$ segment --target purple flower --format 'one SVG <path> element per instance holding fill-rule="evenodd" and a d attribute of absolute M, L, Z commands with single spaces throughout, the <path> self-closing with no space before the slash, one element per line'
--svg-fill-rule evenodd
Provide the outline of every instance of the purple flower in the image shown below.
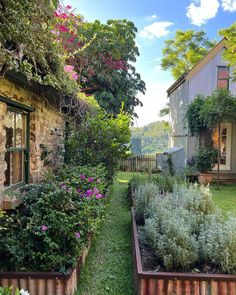
<path fill-rule="evenodd" d="M 94 181 L 93 177 L 89 177 L 88 180 L 89 182 L 93 182 Z"/>
<path fill-rule="evenodd" d="M 67 190 L 67 186 L 66 185 L 62 185 L 61 188 L 63 190 Z"/>
<path fill-rule="evenodd" d="M 86 178 L 86 177 L 83 173 L 81 176 L 80 174 L 80 179 L 82 179 L 82 180 Z"/>
<path fill-rule="evenodd" d="M 94 188 L 93 190 L 95 194 L 98 194 L 99 193 L 99 189 L 95 187 Z"/>
<path fill-rule="evenodd" d="M 81 234 L 80 236 L 80 232 L 75 232 L 75 236 L 76 238 L 80 238 Z"/>
<path fill-rule="evenodd" d="M 91 190 L 87 190 L 86 192 L 86 196 L 89 197 L 95 193 L 90 189 Z"/>
<path fill-rule="evenodd" d="M 96 199 L 101 199 L 103 197 L 102 194 L 97 194 L 96 197 Z"/>
<path fill-rule="evenodd" d="M 41 231 L 45 232 L 46 230 L 47 232 L 48 226 L 44 224 L 42 225 L 41 226 Z"/>
<path fill-rule="evenodd" d="M 79 188 L 78 187 L 76 191 L 77 191 L 78 194 L 81 190 Z"/>

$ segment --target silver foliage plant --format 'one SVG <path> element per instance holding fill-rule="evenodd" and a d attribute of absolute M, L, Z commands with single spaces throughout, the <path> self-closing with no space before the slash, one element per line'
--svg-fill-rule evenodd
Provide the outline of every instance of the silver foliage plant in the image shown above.
<path fill-rule="evenodd" d="M 196 268 L 204 269 L 206 266 L 213 271 L 219 271 L 225 273 L 236 273 L 236 218 L 229 215 L 226 220 L 222 213 L 213 203 L 211 193 L 209 188 L 186 184 L 179 185 L 175 185 L 173 192 L 163 194 L 159 192 L 157 184 L 150 183 L 138 187 L 135 192 L 136 198 L 136 207 L 137 223 L 141 220 L 144 225 L 141 228 L 141 237 L 154 251 L 158 259 L 167 271 L 190 271 Z"/>

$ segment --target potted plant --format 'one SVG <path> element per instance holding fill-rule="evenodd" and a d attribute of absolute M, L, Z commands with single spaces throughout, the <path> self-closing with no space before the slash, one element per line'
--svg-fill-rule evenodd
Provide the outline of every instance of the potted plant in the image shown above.
<path fill-rule="evenodd" d="M 214 167 L 217 163 L 218 157 L 218 150 L 213 147 L 209 146 L 207 147 L 200 147 L 197 152 L 195 159 L 196 163 L 196 168 L 198 172 L 199 170 L 198 179 L 199 183 L 204 184 L 204 185 L 210 183 L 212 180 L 212 173 L 209 173 Z"/>

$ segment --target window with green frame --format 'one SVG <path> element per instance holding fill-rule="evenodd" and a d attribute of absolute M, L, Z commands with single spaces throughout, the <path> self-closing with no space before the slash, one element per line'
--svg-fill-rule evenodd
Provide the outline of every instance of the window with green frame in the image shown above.
<path fill-rule="evenodd" d="M 28 128 L 29 112 L 9 106 L 6 113 L 5 120 L 6 142 L 6 146 L 5 161 L 7 165 L 7 168 L 5 172 L 5 180 L 4 185 L 6 188 L 22 184 L 27 182 L 28 178 L 28 157 L 29 153 L 28 134 Z"/>

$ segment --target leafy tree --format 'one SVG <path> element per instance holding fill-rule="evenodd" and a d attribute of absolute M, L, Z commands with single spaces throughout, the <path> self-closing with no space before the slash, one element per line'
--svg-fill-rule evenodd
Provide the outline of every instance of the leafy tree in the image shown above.
<path fill-rule="evenodd" d="M 226 60 L 228 61 L 230 66 L 234 67 L 234 80 L 236 80 L 236 68 L 235 70 L 236 62 L 236 22 L 229 27 L 230 28 L 220 30 L 220 35 L 226 38 L 225 42 L 226 44 L 226 50 L 225 50 L 223 55 Z"/>
<path fill-rule="evenodd" d="M 29 1 L 21 0 L 17 1 L 11 0 L 0 1 L 0 61 L 1 59 L 0 72 L 2 76 L 9 70 L 19 71 L 25 74 L 29 80 L 32 79 L 37 81 L 42 84 L 50 85 L 62 90 L 70 92 L 78 88 L 76 84 L 70 83 L 64 71 L 64 65 L 63 54 L 51 31 L 52 25 L 55 19 L 53 13 L 59 1 L 49 1 L 45 0 L 41 1 Z"/>
<path fill-rule="evenodd" d="M 88 115 L 86 119 L 82 121 L 80 125 L 73 128 L 66 144 L 66 161 L 68 164 L 79 165 L 87 165 L 96 166 L 102 163 L 106 167 L 108 174 L 108 178 L 111 179 L 118 165 L 120 159 L 125 156 L 128 149 L 127 145 L 130 141 L 130 129 L 129 131 L 130 118 L 122 111 L 118 114 L 116 118 L 108 115 L 102 111 L 96 115 Z"/>
<path fill-rule="evenodd" d="M 187 71 L 189 71 L 209 50 L 215 45 L 215 41 L 209 41 L 205 33 L 206 32 L 201 31 L 197 32 L 193 30 L 181 31 L 183 30 L 178 30 L 175 35 L 175 39 L 165 40 L 165 46 L 163 49 L 163 56 L 161 61 L 161 65 L 162 69 L 167 70 L 171 70 L 172 76 L 176 79 L 178 78 Z"/>
<path fill-rule="evenodd" d="M 73 75 L 81 87 L 81 91 L 88 95 L 93 94 L 101 106 L 108 112 L 117 115 L 122 105 L 127 113 L 134 114 L 134 107 L 142 104 L 137 97 L 138 92 L 145 93 L 145 84 L 131 63 L 135 62 L 136 58 L 139 54 L 138 49 L 135 44 L 135 36 L 137 30 L 132 22 L 125 20 L 110 20 L 105 24 L 101 24 L 99 20 L 92 23 L 84 22 L 81 16 L 77 16 L 71 11 L 71 7 L 67 8 L 60 6 L 56 13 L 57 23 L 55 26 L 55 34 L 62 43 L 67 54 L 68 69 L 77 73 Z"/>

